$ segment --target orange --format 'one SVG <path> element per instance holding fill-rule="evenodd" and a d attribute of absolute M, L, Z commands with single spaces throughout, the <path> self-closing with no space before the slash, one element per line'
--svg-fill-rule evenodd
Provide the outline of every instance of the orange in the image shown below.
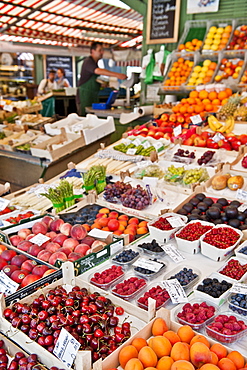
<path fill-rule="evenodd" d="M 187 103 L 187 99 L 183 98 L 181 101 L 181 104 L 186 104 Z"/>
<path fill-rule="evenodd" d="M 195 113 L 200 113 L 204 111 L 204 105 L 202 104 L 198 105 L 196 105 L 195 108 Z"/>
<path fill-rule="evenodd" d="M 189 95 L 190 98 L 197 98 L 198 97 L 198 93 L 195 89 L 194 91 L 191 91 Z"/>
<path fill-rule="evenodd" d="M 208 96 L 208 92 L 205 90 L 203 90 L 199 92 L 199 98 L 202 99 L 206 99 Z"/>
<path fill-rule="evenodd" d="M 222 91 L 218 93 L 218 98 L 219 100 L 223 100 L 227 98 L 228 98 L 228 96 L 226 92 L 224 91 Z"/>
<path fill-rule="evenodd" d="M 164 319 L 160 318 L 156 318 L 153 324 L 152 329 L 152 335 L 156 336 L 159 335 L 163 335 L 168 329 L 168 327 Z"/>
<path fill-rule="evenodd" d="M 130 359 L 137 358 L 138 356 L 138 352 L 136 348 L 132 345 L 128 345 L 126 346 L 120 350 L 119 355 L 119 361 L 120 365 L 124 368 L 127 363 Z"/>
<path fill-rule="evenodd" d="M 207 112 L 212 112 L 214 108 L 212 104 L 206 104 L 205 109 Z"/>
<path fill-rule="evenodd" d="M 217 63 L 215 62 L 211 62 L 210 66 L 209 64 L 209 69 L 211 70 L 215 70 L 217 66 Z"/>
<path fill-rule="evenodd" d="M 170 370 L 172 365 L 174 362 L 174 360 L 169 356 L 164 356 L 160 358 L 156 366 L 156 369 L 159 370 Z M 145 370 L 147 370 L 146 368 Z"/>
<path fill-rule="evenodd" d="M 211 102 L 212 101 L 215 99 L 217 99 L 217 95 L 218 96 L 216 92 L 214 91 L 213 91 L 209 93 L 208 98 Z"/>
<path fill-rule="evenodd" d="M 226 88 L 225 91 L 226 92 L 228 97 L 230 97 L 232 94 L 232 90 L 230 88 Z"/>
<path fill-rule="evenodd" d="M 183 114 L 187 112 L 187 107 L 183 106 L 181 106 L 179 110 L 181 114 Z"/>
<path fill-rule="evenodd" d="M 178 58 L 177 62 L 180 64 L 184 63 L 184 59 L 182 58 Z"/>
<path fill-rule="evenodd" d="M 190 97 L 190 98 L 187 99 L 187 102 L 191 105 L 195 104 L 196 102 L 196 100 L 195 99 Z"/>
<path fill-rule="evenodd" d="M 136 338 L 132 341 L 131 345 L 135 347 L 137 349 L 138 353 L 142 347 L 147 346 L 147 341 L 143 338 Z"/>
<path fill-rule="evenodd" d="M 194 111 L 194 106 L 189 106 L 187 109 L 187 113 L 193 113 Z"/>
<path fill-rule="evenodd" d="M 210 99 L 206 98 L 208 99 L 204 99 L 203 98 L 202 103 L 206 105 L 206 104 L 211 103 Z"/>
<path fill-rule="evenodd" d="M 214 99 L 212 102 L 213 105 L 220 105 L 221 103 L 222 102 L 218 99 Z"/>
<path fill-rule="evenodd" d="M 227 358 L 231 360 L 235 365 L 237 368 L 238 369 L 242 368 L 243 366 L 244 368 L 245 361 L 243 356 L 237 351 L 231 351 L 227 356 Z"/>
<path fill-rule="evenodd" d="M 180 342 L 181 341 L 179 336 L 174 331 L 170 330 L 166 331 L 163 335 L 165 337 L 169 340 L 172 345 L 173 345 L 177 342 Z"/>
<path fill-rule="evenodd" d="M 236 366 L 235 365 L 230 359 L 226 358 L 222 358 L 218 363 L 218 365 L 217 365 L 220 369 L 221 370 L 237 370 Z"/>

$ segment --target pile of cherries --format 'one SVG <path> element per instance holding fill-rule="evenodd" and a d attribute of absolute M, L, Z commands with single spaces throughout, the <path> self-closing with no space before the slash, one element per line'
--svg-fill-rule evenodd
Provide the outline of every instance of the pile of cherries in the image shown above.
<path fill-rule="evenodd" d="M 168 217 L 161 217 L 150 226 L 152 226 L 164 231 L 168 231 L 173 229 L 175 227 L 172 227 L 168 220 L 170 218 Z"/>
<path fill-rule="evenodd" d="M 232 228 L 226 227 L 219 227 L 213 229 L 205 235 L 203 241 L 217 248 L 222 249 L 226 249 L 232 246 L 238 241 L 240 237 L 238 233 Z"/>
<path fill-rule="evenodd" d="M 241 265 L 241 264 L 238 260 L 234 259 L 231 259 L 227 264 L 220 272 L 220 274 L 222 274 L 236 280 L 240 280 L 242 277 L 247 271 L 247 264 Z"/>
<path fill-rule="evenodd" d="M 4 317 L 11 322 L 12 326 L 18 328 L 29 337 L 47 350 L 52 353 L 62 328 L 66 329 L 81 345 L 80 350 L 87 350 L 91 351 L 93 362 L 100 358 L 104 359 L 126 340 L 130 337 L 131 333 L 130 328 L 130 322 L 124 321 L 120 326 L 119 319 L 115 314 L 119 314 L 115 308 L 111 300 L 101 295 L 97 292 L 91 293 L 85 288 L 81 288 L 77 286 L 73 287 L 72 291 L 68 293 L 61 285 L 48 291 L 46 295 L 42 294 L 35 298 L 31 304 L 17 302 L 10 308 L 4 309 Z"/>
<path fill-rule="evenodd" d="M 180 232 L 176 234 L 176 237 L 189 241 L 193 241 L 197 240 L 204 234 L 211 229 L 212 229 L 212 226 L 206 225 L 202 225 L 200 222 L 197 222 L 189 224 L 183 228 Z"/>

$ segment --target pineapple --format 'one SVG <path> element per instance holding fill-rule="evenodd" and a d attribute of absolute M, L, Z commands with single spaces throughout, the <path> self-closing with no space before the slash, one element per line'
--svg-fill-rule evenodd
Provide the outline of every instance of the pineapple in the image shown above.
<path fill-rule="evenodd" d="M 237 108 L 237 107 L 241 100 L 241 97 L 238 95 L 234 95 L 236 96 L 231 96 L 226 104 L 222 106 L 217 116 L 218 119 L 222 119 L 224 120 L 231 116 L 233 116 L 234 113 Z"/>
<path fill-rule="evenodd" d="M 240 107 L 235 110 L 234 115 L 233 115 L 235 120 L 238 121 L 247 121 L 247 107 L 243 105 L 243 106 Z"/>

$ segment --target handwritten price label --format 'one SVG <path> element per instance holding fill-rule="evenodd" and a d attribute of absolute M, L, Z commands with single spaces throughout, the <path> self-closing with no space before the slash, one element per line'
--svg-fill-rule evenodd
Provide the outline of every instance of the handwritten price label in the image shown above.
<path fill-rule="evenodd" d="M 39 233 L 29 240 L 30 242 L 38 245 L 39 246 L 40 246 L 49 240 L 51 239 L 45 235 L 44 235 L 40 233 Z"/>
<path fill-rule="evenodd" d="M 3 271 L 0 271 L 0 292 L 3 293 L 7 296 L 16 292 L 19 286 L 19 284 L 14 281 L 7 276 Z"/>
<path fill-rule="evenodd" d="M 158 272 L 163 266 L 163 264 L 150 260 L 147 260 L 143 258 L 140 258 L 132 264 L 134 265 L 132 266 L 139 267 L 150 270 L 154 272 Z"/>
<path fill-rule="evenodd" d="M 54 355 L 58 357 L 62 362 L 66 364 L 66 366 L 70 368 L 73 364 L 74 361 L 76 357 L 76 355 L 80 347 L 80 343 L 66 330 L 62 328 L 58 338 L 57 342 L 53 351 Z"/>
<path fill-rule="evenodd" d="M 170 223 L 170 224 L 173 228 L 182 227 L 180 226 L 185 226 L 185 223 L 180 217 L 176 216 L 172 216 L 174 217 L 169 217 L 165 219 Z"/>
<path fill-rule="evenodd" d="M 202 119 L 200 115 L 199 114 L 197 115 L 191 116 L 190 118 L 193 124 L 196 125 L 200 124 L 202 121 Z"/>
<path fill-rule="evenodd" d="M 172 301 L 172 303 L 176 304 L 179 303 L 188 302 L 188 299 L 184 290 L 177 279 L 169 279 L 171 280 L 166 280 L 162 281 L 162 285 L 167 291 Z"/>
<path fill-rule="evenodd" d="M 234 283 L 230 290 L 230 292 L 234 293 L 245 294 L 246 296 L 247 292 L 247 284 L 235 283 Z"/>
<path fill-rule="evenodd" d="M 175 137 L 180 135 L 182 133 L 182 129 L 181 125 L 176 126 L 173 130 L 173 134 Z"/>
<path fill-rule="evenodd" d="M 238 189 L 236 195 L 236 199 L 240 200 L 247 201 L 247 191 L 241 190 L 243 189 Z"/>
<path fill-rule="evenodd" d="M 164 245 L 166 246 L 162 246 L 162 248 L 169 257 L 176 263 L 183 261 L 185 258 L 175 246 L 171 245 Z"/>

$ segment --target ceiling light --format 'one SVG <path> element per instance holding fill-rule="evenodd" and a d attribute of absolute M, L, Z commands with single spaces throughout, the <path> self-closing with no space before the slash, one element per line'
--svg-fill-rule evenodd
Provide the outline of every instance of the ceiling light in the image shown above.
<path fill-rule="evenodd" d="M 130 9 L 131 9 L 128 5 L 124 3 L 120 0 L 96 0 L 97 2 L 101 2 L 106 4 L 113 5 L 113 6 L 129 10 Z"/>

